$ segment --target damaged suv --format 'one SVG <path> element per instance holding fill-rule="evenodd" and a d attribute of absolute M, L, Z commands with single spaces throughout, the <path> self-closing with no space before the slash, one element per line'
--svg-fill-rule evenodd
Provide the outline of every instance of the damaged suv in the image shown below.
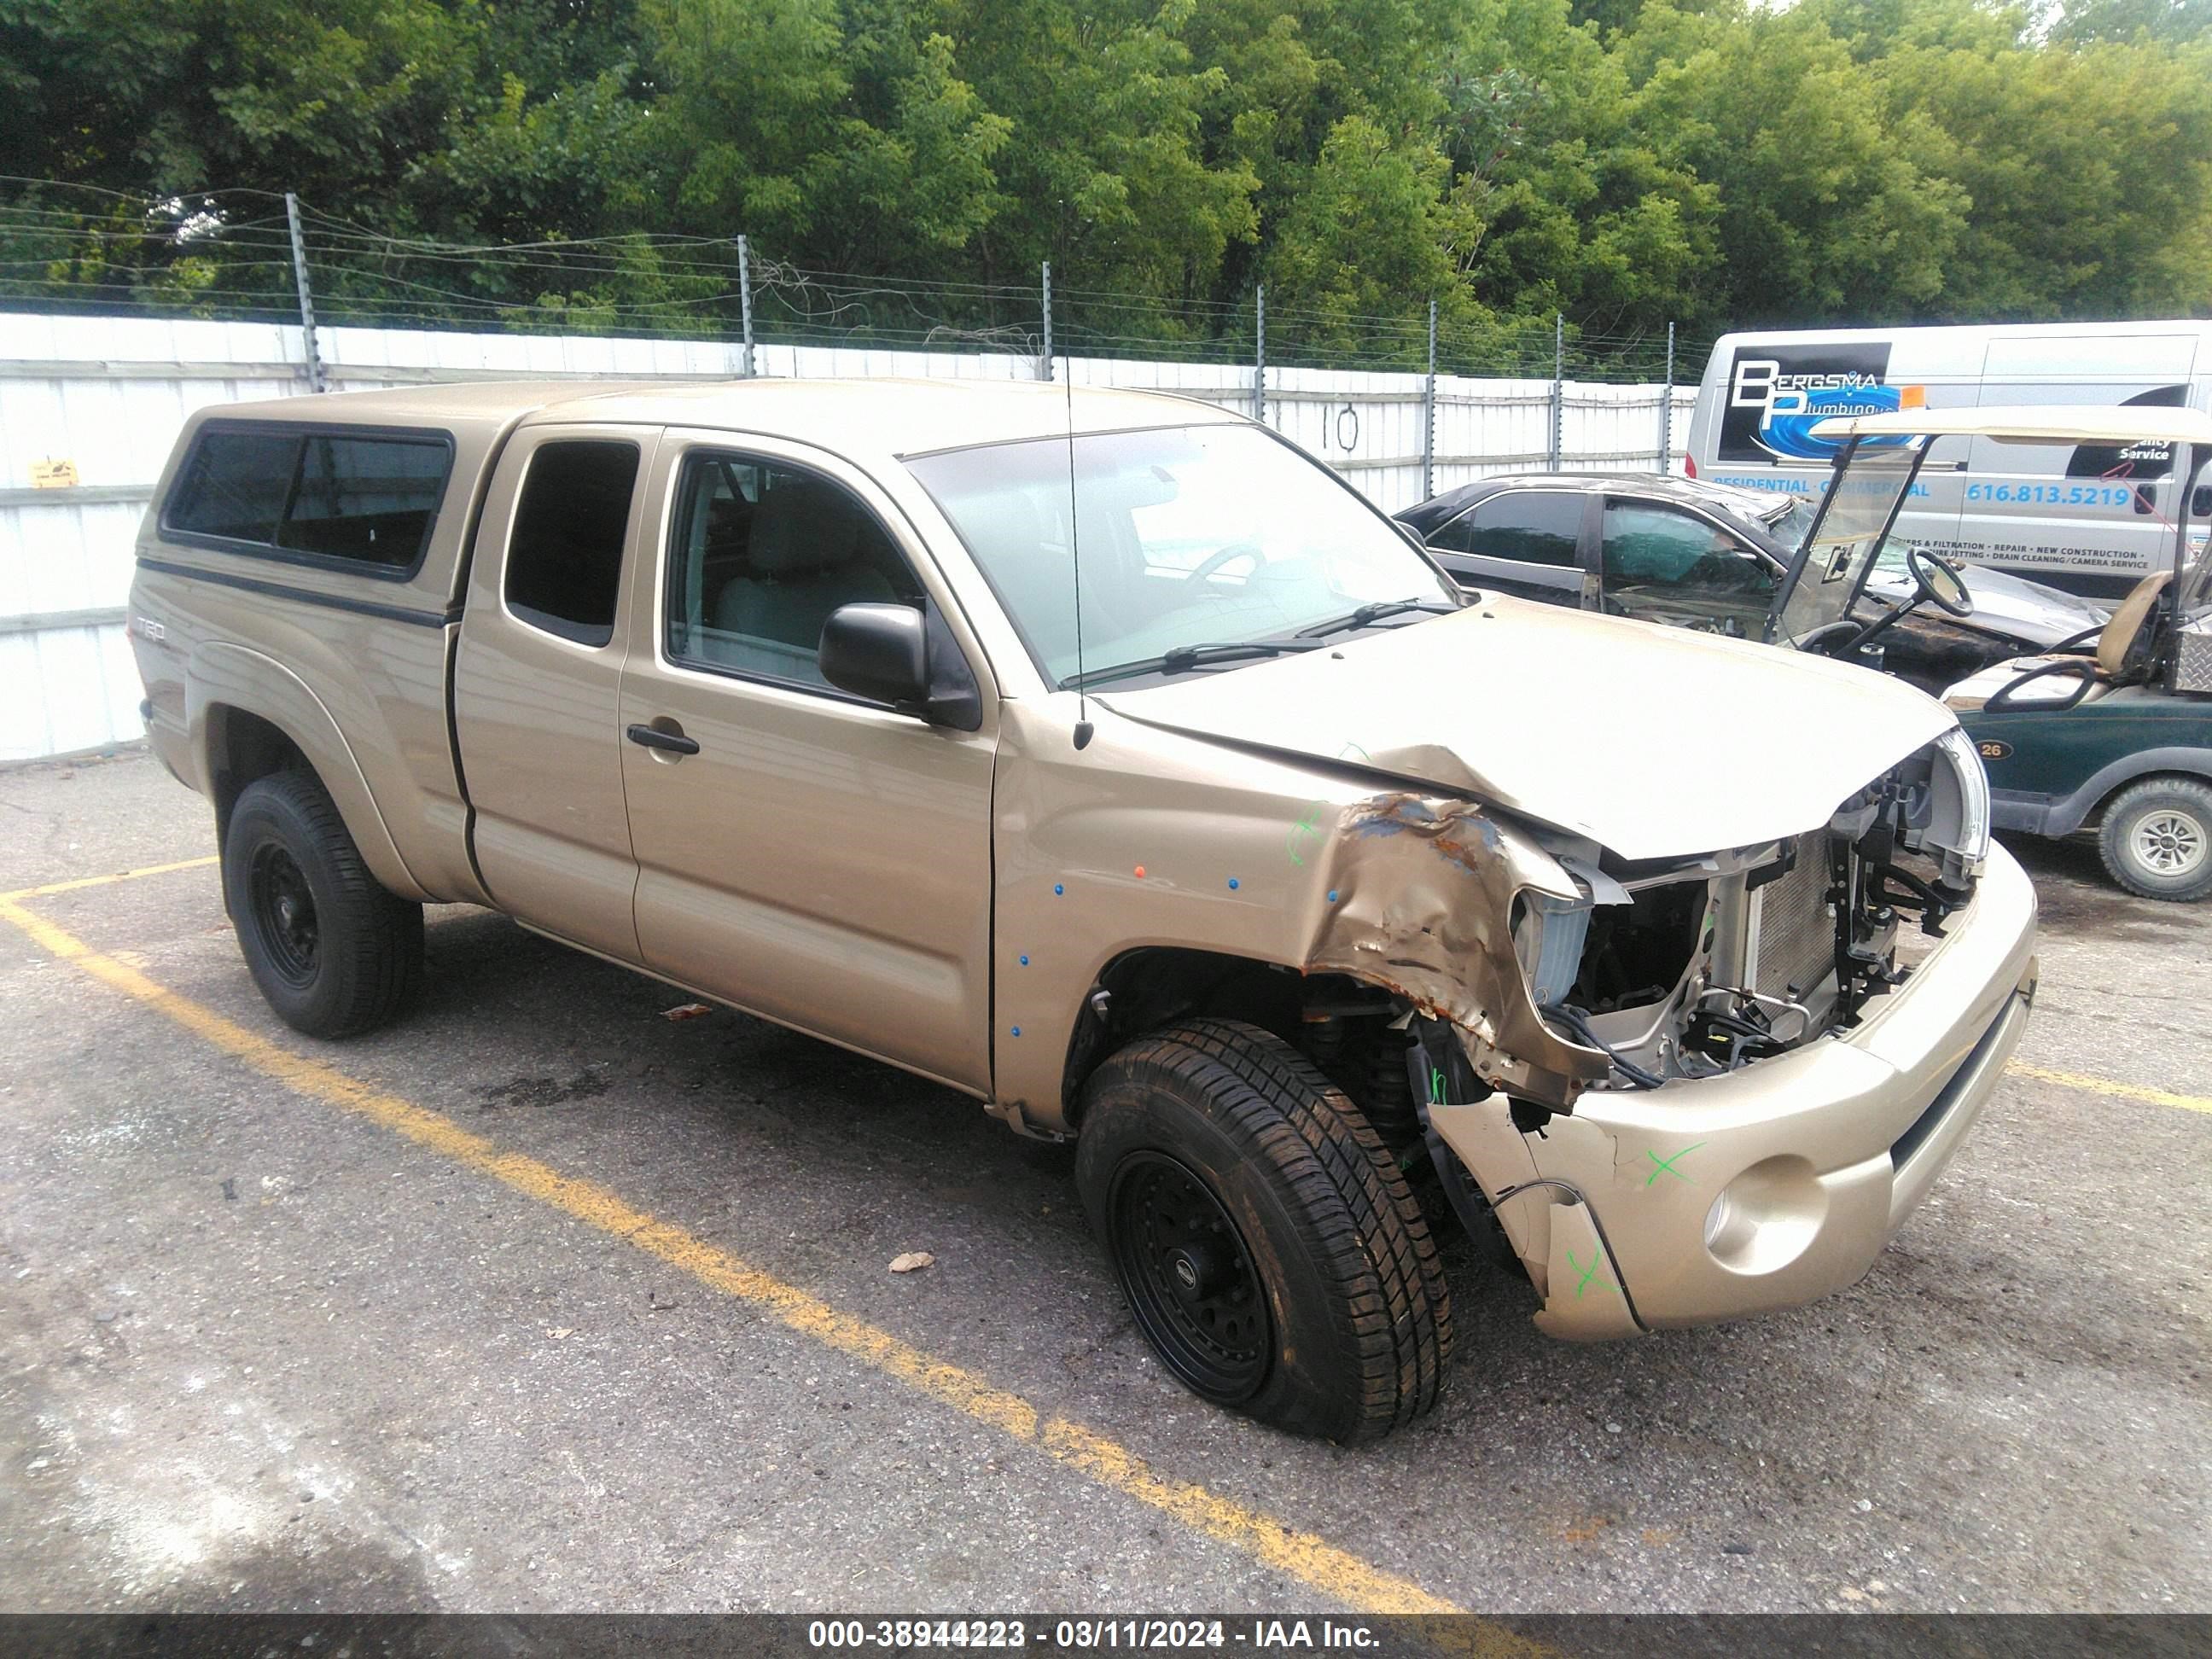
<path fill-rule="evenodd" d="M 1860 1278 L 1959 1146 L 2020 1034 L 2034 988 L 2033 891 L 1990 833 L 1983 768 L 1948 712 L 1912 689 L 1820 658 L 1461 591 L 1386 518 L 1308 457 L 1242 417 L 1157 395 L 973 384 L 752 382 L 684 388 L 514 384 L 315 398 L 198 411 L 187 424 L 142 536 L 131 620 L 157 752 L 213 803 L 228 902 L 250 971 L 278 1014 L 309 1034 L 338 1037 L 393 1018 L 422 980 L 422 904 L 455 900 L 963 1090 L 1022 1133 L 1075 1141 L 1077 1182 L 1142 1332 L 1172 1372 L 1202 1396 L 1288 1428 L 1352 1442 L 1412 1419 L 1438 1398 L 1453 1348 L 1449 1291 L 1417 1184 L 1525 1269 L 1553 1334 L 1600 1339 L 1794 1306 Z M 1841 580 L 1875 542 L 1838 520 L 1807 580 Z"/>

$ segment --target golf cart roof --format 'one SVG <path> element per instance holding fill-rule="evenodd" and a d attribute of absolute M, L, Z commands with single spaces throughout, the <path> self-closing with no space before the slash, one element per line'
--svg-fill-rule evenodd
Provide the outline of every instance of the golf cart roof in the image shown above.
<path fill-rule="evenodd" d="M 1831 417 L 1813 428 L 1814 436 L 1831 441 L 1850 437 L 1979 435 L 2011 441 L 2124 445 L 2138 442 L 2184 443 L 2212 447 L 2212 414 L 2193 409 L 2137 405 L 2057 404 L 1902 410 L 1893 413 Z"/>

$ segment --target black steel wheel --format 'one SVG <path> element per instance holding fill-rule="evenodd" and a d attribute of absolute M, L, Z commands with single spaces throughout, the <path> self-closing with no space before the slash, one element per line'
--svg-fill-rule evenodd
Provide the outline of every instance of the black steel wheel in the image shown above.
<path fill-rule="evenodd" d="M 405 1003 L 420 979 L 422 957 L 422 908 L 384 890 L 368 869 L 335 805 L 313 774 L 295 770 L 256 780 L 241 791 L 228 816 L 222 851 L 226 900 L 246 962 L 265 1000 L 284 1021 L 308 1035 L 330 1038 L 355 1035 L 391 1020 Z"/>
<path fill-rule="evenodd" d="M 1352 1102 L 1281 1037 L 1242 1022 L 1206 1018 L 1138 1039 L 1108 1058 L 1084 1085 L 1075 1172 L 1085 1209 L 1116 1272 L 1139 1330 L 1168 1370 L 1197 1395 L 1280 1428 L 1348 1443 L 1380 1437 L 1432 1407 L 1441 1393 L 1452 1346 L 1449 1297 L 1436 1244 L 1397 1165 Z"/>
<path fill-rule="evenodd" d="M 313 982 L 317 967 L 319 932 L 312 889 L 295 859 L 280 842 L 267 840 L 253 848 L 249 866 L 247 900 L 268 954 L 270 967 L 289 984 L 304 988 Z"/>
<path fill-rule="evenodd" d="M 1180 1162 L 1158 1152 L 1137 1152 L 1124 1158 L 1113 1176 L 1109 1239 L 1118 1275 L 1140 1328 L 1165 1363 L 1192 1390 L 1217 1403 L 1237 1404 L 1252 1397 L 1266 1377 L 1273 1339 L 1266 1297 L 1249 1248 L 1229 1213 L 1200 1179 Z"/>

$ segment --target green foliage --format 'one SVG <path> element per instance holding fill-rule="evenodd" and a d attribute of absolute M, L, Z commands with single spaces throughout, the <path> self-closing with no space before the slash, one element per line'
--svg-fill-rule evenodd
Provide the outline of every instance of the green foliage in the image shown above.
<path fill-rule="evenodd" d="M 2212 0 L 0 0 L 1 186 L 0 291 L 21 299 L 149 304 L 207 316 L 283 311 L 291 292 L 280 194 L 306 204 L 314 280 L 334 316 L 609 331 L 729 333 L 737 232 L 756 249 L 763 316 L 789 325 L 922 338 L 931 325 L 1025 343 L 1038 263 L 1053 262 L 1066 337 L 1089 349 L 1227 348 L 1249 342 L 1254 286 L 1267 284 L 1275 359 L 1417 361 L 1431 299 L 1450 352 L 1547 352 L 1553 312 L 1591 342 L 1747 325 L 2204 313 L 2212 291 Z M 869 280 L 830 292 L 823 270 Z"/>

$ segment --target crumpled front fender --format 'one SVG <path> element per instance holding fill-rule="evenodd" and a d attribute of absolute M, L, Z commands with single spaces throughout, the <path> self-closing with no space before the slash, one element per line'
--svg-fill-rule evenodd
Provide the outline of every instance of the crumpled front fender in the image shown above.
<path fill-rule="evenodd" d="M 1565 1110 L 1586 1085 L 1605 1075 L 1605 1059 L 1561 1039 L 1539 1017 L 1514 951 L 1511 927 L 1513 897 L 1525 888 L 1570 898 L 1579 895 L 1572 878 L 1528 835 L 1471 801 L 1388 792 L 1343 806 L 1330 826 L 1315 825 L 1312 851 L 1333 896 L 1304 964 L 1306 971 L 1342 973 L 1381 987 L 1454 1029 L 1478 1077 L 1495 1090 Z"/>

